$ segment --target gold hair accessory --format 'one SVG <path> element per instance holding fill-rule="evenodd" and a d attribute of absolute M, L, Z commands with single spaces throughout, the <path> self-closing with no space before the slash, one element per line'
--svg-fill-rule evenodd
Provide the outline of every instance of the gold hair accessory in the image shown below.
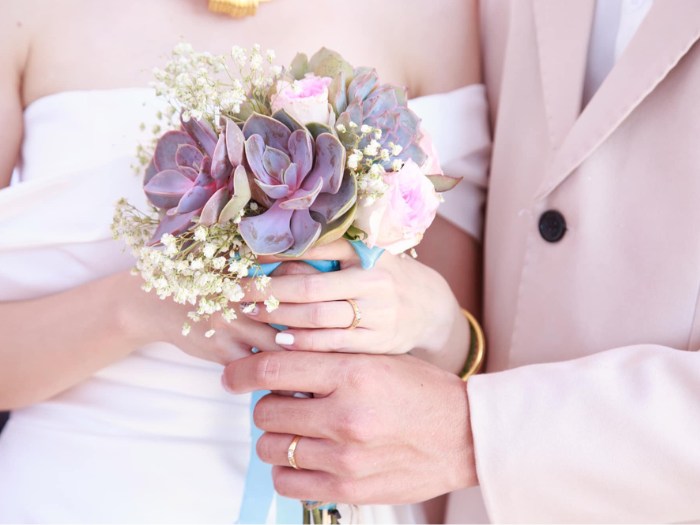
<path fill-rule="evenodd" d="M 481 371 L 485 361 L 485 339 L 483 331 L 480 325 L 470 312 L 462 308 L 461 310 L 468 322 L 470 327 L 470 349 L 462 372 L 459 374 L 463 381 L 467 381 L 469 377 Z"/>
<path fill-rule="evenodd" d="M 295 456 L 295 453 L 297 445 L 302 436 L 296 435 L 293 439 L 291 443 L 288 448 L 287 455 L 288 462 L 291 467 L 297 470 L 301 469 L 297 464 Z"/>
<path fill-rule="evenodd" d="M 353 311 L 353 319 L 350 325 L 346 329 L 350 330 L 354 330 L 359 324 L 362 318 L 361 311 L 355 300 L 351 299 L 345 299 L 346 302 L 352 307 Z"/>
<path fill-rule="evenodd" d="M 255 15 L 260 2 L 267 2 L 271 0 L 209 0 L 208 7 L 210 11 L 229 15 L 235 18 L 241 18 Z"/>

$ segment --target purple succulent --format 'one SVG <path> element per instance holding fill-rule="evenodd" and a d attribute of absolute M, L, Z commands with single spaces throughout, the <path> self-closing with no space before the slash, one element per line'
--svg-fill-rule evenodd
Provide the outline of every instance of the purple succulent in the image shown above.
<path fill-rule="evenodd" d="M 314 137 L 310 131 L 292 119 L 282 111 L 272 117 L 255 114 L 247 120 L 242 130 L 245 138 L 245 158 L 253 181 L 251 188 L 254 199 L 267 210 L 258 215 L 243 217 L 239 227 L 240 233 L 250 248 L 257 254 L 281 254 L 289 256 L 298 256 L 319 239 L 330 240 L 343 234 L 354 215 L 357 190 L 354 177 L 349 174 L 345 176 L 345 148 L 333 133 L 321 133 Z"/>
<path fill-rule="evenodd" d="M 402 147 L 401 153 L 394 157 L 406 161 L 410 159 L 420 166 L 428 156 L 419 145 L 422 135 L 420 128 L 420 119 L 407 105 L 405 89 L 387 84 L 380 84 L 376 70 L 367 68 L 357 68 L 346 90 L 343 82 L 335 82 L 330 97 L 338 114 L 337 123 L 348 127 L 351 121 L 361 126 L 365 124 L 382 130 L 382 135 L 378 141 L 382 147 L 391 150 L 390 143 Z M 366 139 L 356 147 L 362 149 L 370 140 Z M 386 161 L 384 167 L 389 169 L 392 161 Z"/>
<path fill-rule="evenodd" d="M 402 152 L 391 159 L 398 158 L 405 161 L 411 159 L 419 165 L 423 164 L 427 156 L 419 145 L 422 136 L 419 117 L 407 107 L 406 89 L 388 84 L 380 84 L 376 70 L 367 67 L 353 68 L 338 52 L 323 48 L 309 58 L 302 54 L 296 56 L 292 64 L 291 73 L 298 79 L 311 72 L 318 76 L 327 76 L 333 78 L 329 91 L 329 100 L 337 116 L 337 124 L 342 124 L 347 130 L 351 121 L 360 126 L 365 124 L 382 130 L 382 136 L 378 141 L 382 147 L 391 150 L 389 143 L 401 146 Z M 354 133 L 340 133 L 341 140 L 348 149 L 363 148 L 369 143 L 371 136 L 358 144 Z M 383 164 L 386 169 L 390 169 L 392 161 L 388 160 Z"/>
<path fill-rule="evenodd" d="M 144 182 L 144 190 L 149 201 L 161 211 L 161 221 L 151 242 L 158 242 L 164 233 L 179 234 L 190 228 L 195 217 L 200 217 L 199 222 L 208 225 L 216 223 L 225 207 L 232 197 L 234 180 L 246 180 L 243 164 L 244 137 L 239 127 L 231 121 L 227 121 L 223 132 L 217 137 L 208 124 L 196 120 L 182 121 L 182 129 L 165 133 L 159 140 L 153 157 L 146 171 Z"/>

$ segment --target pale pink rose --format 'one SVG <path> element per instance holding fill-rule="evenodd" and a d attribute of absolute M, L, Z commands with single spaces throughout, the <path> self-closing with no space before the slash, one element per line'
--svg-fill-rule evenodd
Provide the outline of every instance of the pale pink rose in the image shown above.
<path fill-rule="evenodd" d="M 400 171 L 387 173 L 383 180 L 390 186 L 383 196 L 367 207 L 360 203 L 354 223 L 356 227 L 364 231 L 368 235 L 364 242 L 370 247 L 378 246 L 394 254 L 398 254 L 415 246 L 420 242 L 425 231 L 434 220 L 440 201 L 433 185 L 416 163 L 409 159 Z"/>
<path fill-rule="evenodd" d="M 421 167 L 425 174 L 434 175 L 442 175 L 444 174 L 440 165 L 437 152 L 431 137 L 429 134 L 424 132 L 418 144 L 421 149 L 427 154 L 427 158 Z"/>
<path fill-rule="evenodd" d="M 328 87 L 333 80 L 329 77 L 320 77 L 310 74 L 304 78 L 291 82 L 280 80 L 277 85 L 277 93 L 271 96 L 271 107 L 273 112 L 283 109 L 302 124 L 314 122 L 329 124 L 331 119 L 331 110 L 328 99 Z"/>

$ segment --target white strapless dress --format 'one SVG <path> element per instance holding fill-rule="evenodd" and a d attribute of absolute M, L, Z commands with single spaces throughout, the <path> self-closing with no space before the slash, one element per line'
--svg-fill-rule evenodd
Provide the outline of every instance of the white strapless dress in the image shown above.
<path fill-rule="evenodd" d="M 170 344 L 153 342 L 52 399 L 15 412 L 0 437 L 0 522 L 105 523 L 233 523 L 238 516 L 248 464 L 250 445 L 249 410 L 250 397 L 225 394 L 220 384 L 221 366 L 191 357 Z M 39 99 L 25 110 L 25 137 L 17 179 L 11 187 L 0 190 L 0 301 L 25 300 L 59 292 L 133 266 L 133 259 L 111 238 L 110 227 L 115 202 L 121 197 L 145 207 L 141 183 L 131 168 L 137 143 L 145 138 L 138 126 L 151 123 L 159 102 L 148 88 L 64 92 Z M 450 194 L 444 208 L 450 220 L 476 234 L 480 231 L 477 212 L 484 193 L 486 159 L 489 143 L 483 87 L 473 86 L 445 94 L 417 99 L 411 103 L 433 135 L 447 173 L 466 177 L 467 181 Z M 371 506 L 362 508 L 362 521 L 387 522 L 423 521 L 414 507 Z"/>

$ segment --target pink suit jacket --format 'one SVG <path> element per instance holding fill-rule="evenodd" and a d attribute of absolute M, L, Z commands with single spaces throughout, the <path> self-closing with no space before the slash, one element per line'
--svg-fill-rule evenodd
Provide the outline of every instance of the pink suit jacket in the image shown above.
<path fill-rule="evenodd" d="M 481 495 L 490 519 L 497 522 L 679 522 L 700 520 L 700 246 L 700 45 L 700 2 L 696 0 L 656 0 L 640 28 L 590 103 L 581 111 L 582 87 L 595 0 L 488 0 L 481 5 L 485 77 L 492 114 L 494 145 L 487 205 L 485 241 L 485 325 L 488 341 L 488 373 L 469 380 L 468 389 L 480 490 L 462 491 L 451 496 L 449 520 L 460 522 L 487 519 L 480 511 Z M 558 210 L 567 228 L 558 242 L 546 242 L 538 228 L 543 212 Z M 562 222 L 550 223 L 550 240 Z"/>

